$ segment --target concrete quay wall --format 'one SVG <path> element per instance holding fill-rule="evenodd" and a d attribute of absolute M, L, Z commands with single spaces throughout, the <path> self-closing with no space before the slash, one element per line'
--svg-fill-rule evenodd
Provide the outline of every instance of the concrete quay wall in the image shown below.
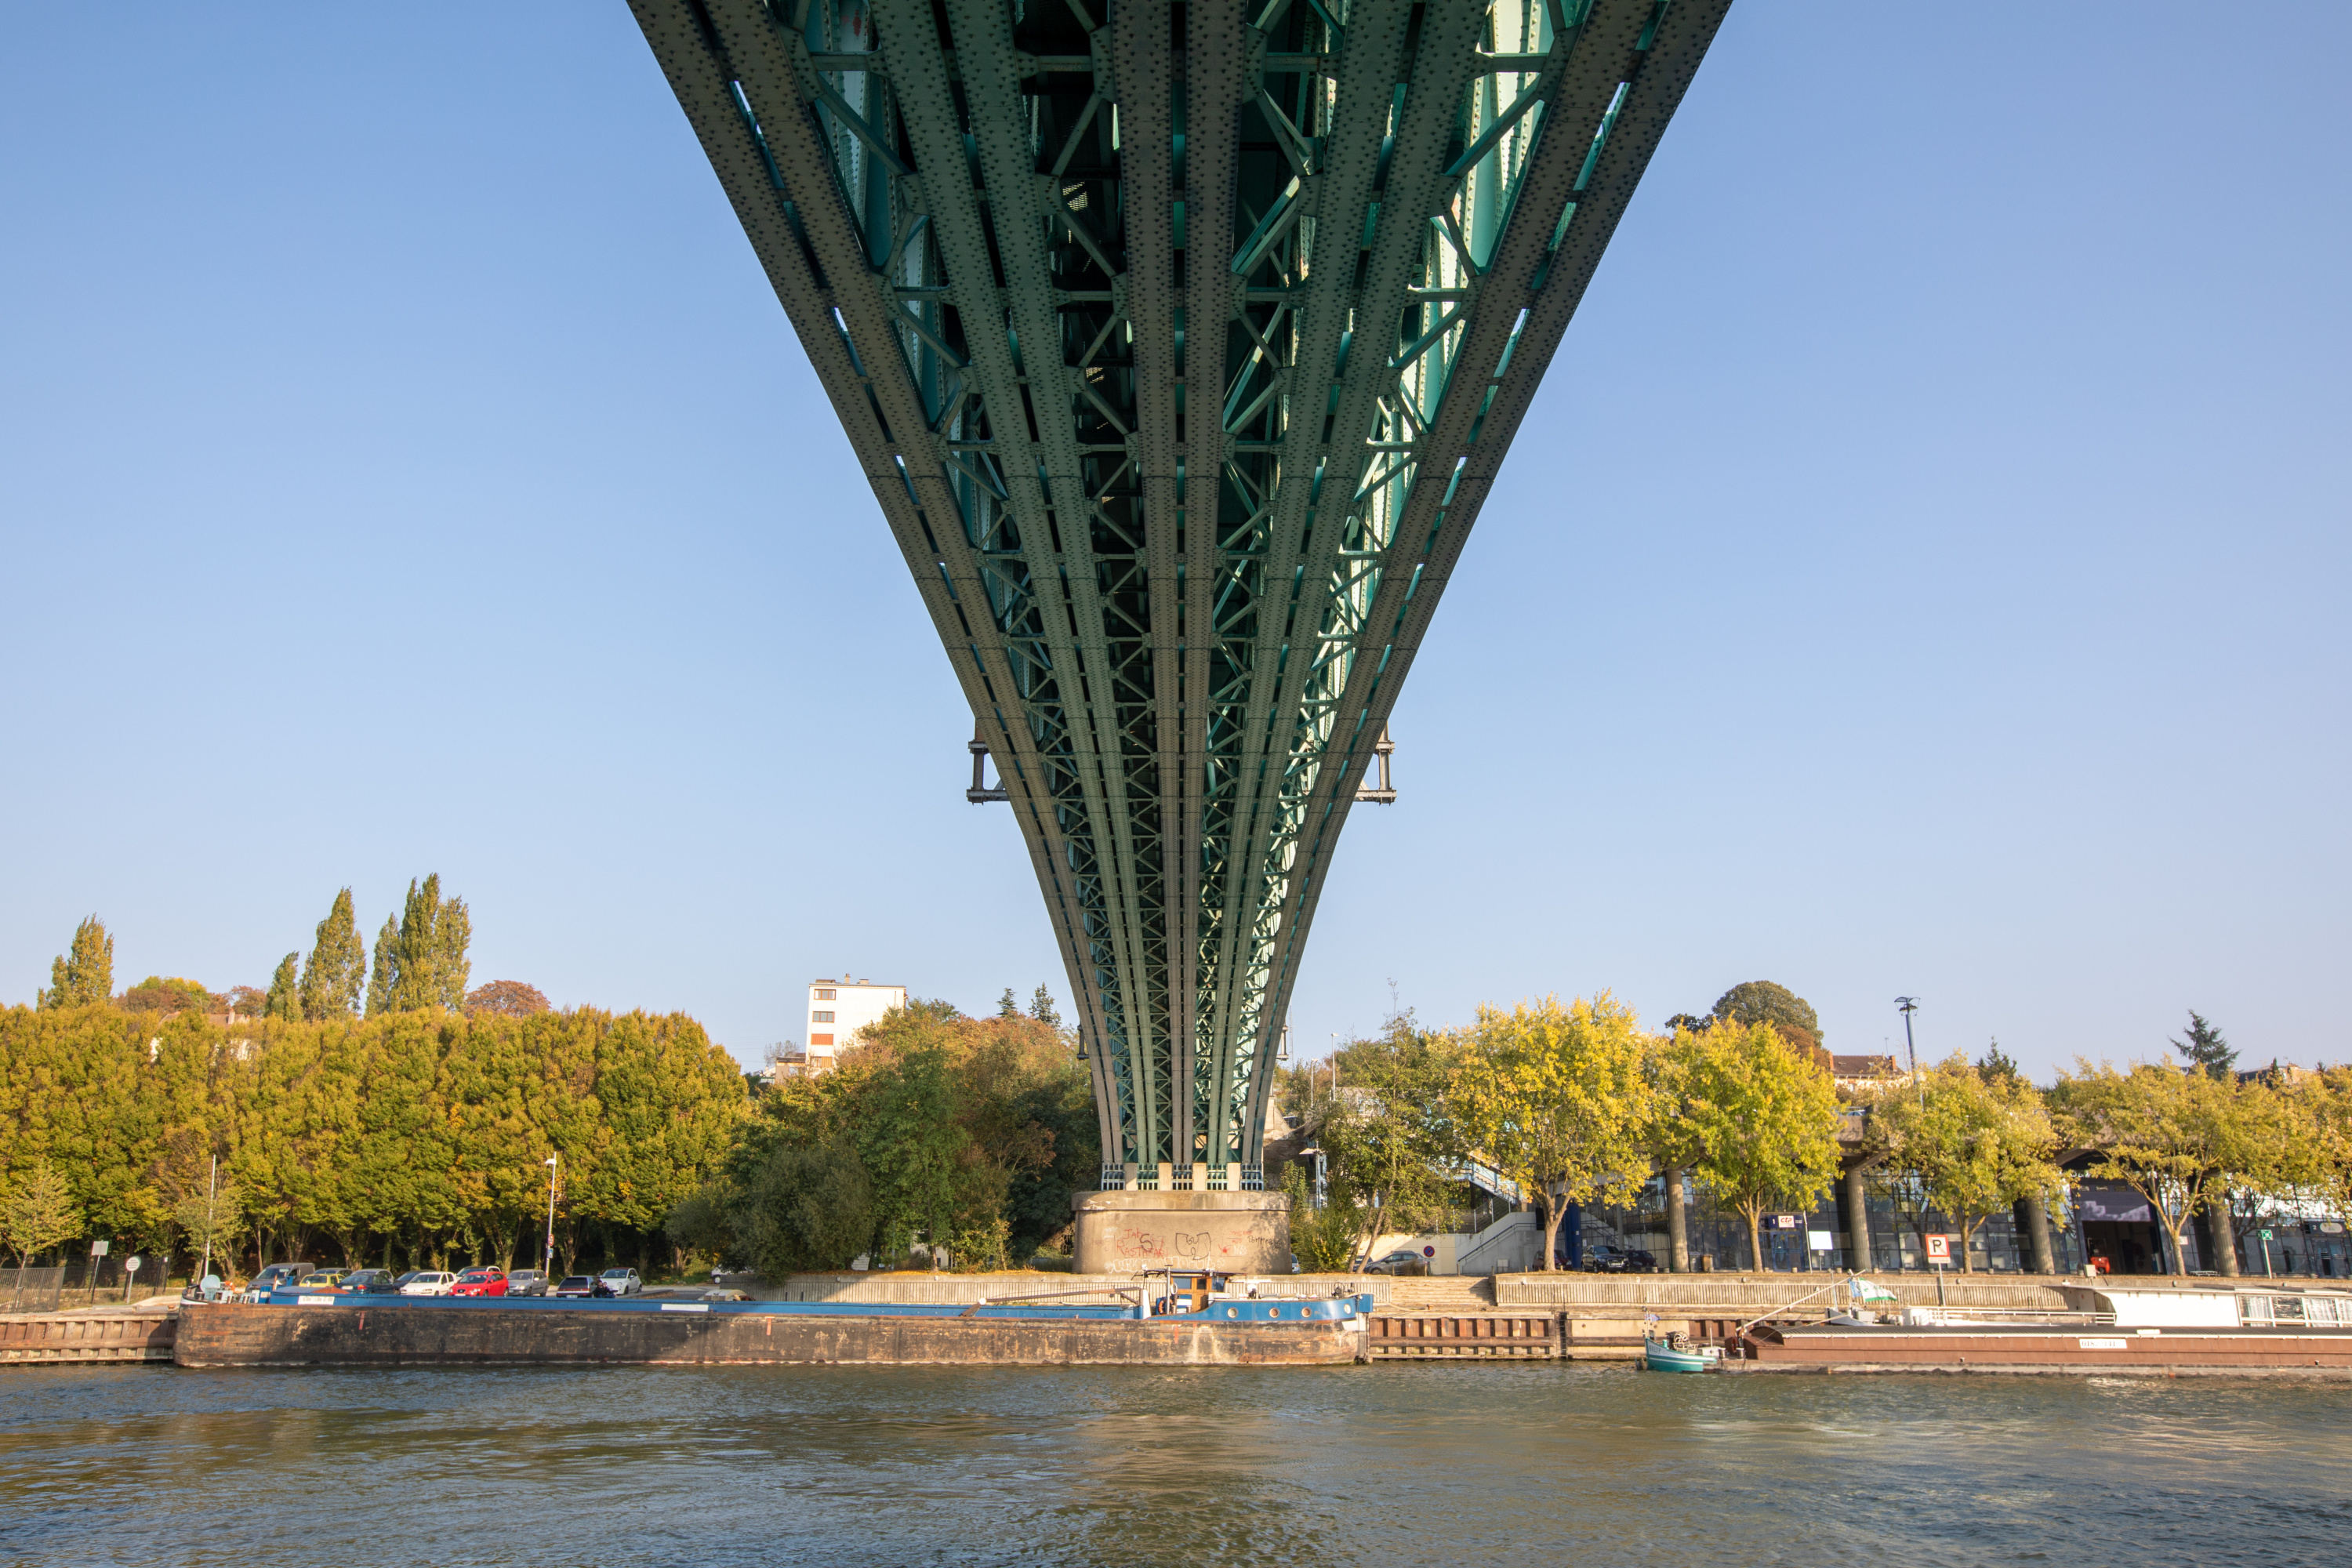
<path fill-rule="evenodd" d="M 1661 1314 L 1710 1316 L 1767 1312 L 1786 1306 L 1812 1291 L 1823 1291 L 1795 1309 L 1807 1315 L 1846 1305 L 1843 1274 L 1823 1273 L 1596 1275 L 1558 1272 L 1494 1276 L 1495 1298 L 1498 1307 L 1546 1306 L 1598 1316 Z M 2069 1303 L 2057 1287 L 2057 1276 L 1947 1275 L 1942 1300 L 1950 1307 L 2031 1312 L 2068 1310 Z M 1894 1293 L 1901 1305 L 1934 1306 L 1939 1302 L 1935 1278 L 1917 1274 L 1878 1274 L 1863 1277 Z"/>
<path fill-rule="evenodd" d="M 908 1272 L 795 1274 L 770 1285 L 746 1285 L 747 1292 L 759 1300 L 911 1305 L 968 1305 L 980 1300 L 1045 1293 L 1086 1292 L 1059 1298 L 1074 1304 L 1118 1302 L 1118 1289 L 1133 1292 L 1141 1282 L 1132 1274 L 1080 1274 L 1034 1270 L 972 1274 Z M 1388 1301 L 1392 1282 L 1385 1277 L 1284 1273 L 1236 1276 L 1236 1282 L 1255 1281 L 1261 1296 L 1323 1299 L 1337 1294 L 1370 1293 L 1380 1305 Z"/>

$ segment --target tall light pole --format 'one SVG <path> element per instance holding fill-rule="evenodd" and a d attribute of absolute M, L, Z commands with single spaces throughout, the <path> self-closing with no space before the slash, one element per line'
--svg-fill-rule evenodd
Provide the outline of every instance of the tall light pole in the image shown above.
<path fill-rule="evenodd" d="M 543 1272 L 551 1277 L 554 1248 L 553 1217 L 558 1164 L 558 1154 L 551 1153 L 543 1163 L 550 1168 L 549 1192 Z"/>
<path fill-rule="evenodd" d="M 1912 1016 L 1918 1005 L 1916 996 L 1897 996 L 1895 1003 L 1904 1017 L 1910 1071 L 1918 1095 L 1920 1108 L 1924 1112 L 1924 1084 L 1919 1078 L 1916 1063 L 1916 1043 L 1913 1037 Z"/>

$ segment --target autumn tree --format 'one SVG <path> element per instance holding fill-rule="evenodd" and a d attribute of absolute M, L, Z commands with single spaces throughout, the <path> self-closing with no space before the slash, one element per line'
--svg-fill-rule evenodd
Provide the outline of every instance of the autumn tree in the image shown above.
<path fill-rule="evenodd" d="M 550 1011 L 551 1006 L 545 994 L 535 986 L 511 980 L 499 980 L 488 983 L 467 993 L 464 999 L 464 1009 L 468 1016 L 486 1014 L 509 1017 L 527 1017 Z"/>
<path fill-rule="evenodd" d="M 1712 1123 L 1697 1100 L 1709 1081 L 1710 1045 L 1696 1019 L 1682 1015 L 1670 1034 L 1651 1040 L 1643 1068 L 1654 1094 L 1653 1110 L 1645 1142 L 1651 1161 L 1662 1176 L 1668 1228 L 1668 1266 L 1671 1272 L 1688 1272 L 1689 1259 L 1685 1178 L 1706 1154 L 1706 1140 Z"/>
<path fill-rule="evenodd" d="M 2062 1074 L 2053 1096 L 2068 1141 L 2094 1151 L 2089 1174 L 2126 1184 L 2147 1199 L 2171 1242 L 2174 1273 L 2185 1269 L 2182 1237 L 2200 1205 L 2225 1215 L 2231 1126 L 2240 1110 L 2235 1078 L 2222 1079 L 2191 1068 L 2139 1063 L 2126 1072 L 2078 1061 L 2074 1074 Z"/>
<path fill-rule="evenodd" d="M 367 952 L 358 931 L 352 890 L 347 887 L 339 890 L 328 914 L 316 927 L 313 944 L 299 982 L 300 1016 L 312 1023 L 358 1016 L 367 980 Z"/>
<path fill-rule="evenodd" d="M 2048 1193 L 2061 1185 L 2063 1176 L 2053 1160 L 2058 1135 L 2040 1093 L 2020 1077 L 1986 1072 L 1958 1053 L 1916 1082 L 1884 1087 L 1871 1105 L 1868 1133 L 1882 1171 L 1895 1172 L 1916 1182 L 1920 1202 L 1913 1215 L 1916 1227 L 1929 1206 L 1951 1217 L 1961 1227 L 1963 1268 L 1974 1268 L 1969 1244 L 1988 1217 L 2028 1197 Z"/>
<path fill-rule="evenodd" d="M 1830 1189 L 1839 1167 L 1837 1102 L 1832 1078 L 1768 1020 L 1760 1018 L 1743 1027 L 1725 1022 L 1700 1037 L 1706 1048 L 1695 1065 L 1696 1082 L 1689 1106 L 1703 1154 L 1697 1168 L 1702 1180 L 1747 1220 L 1754 1266 L 1761 1269 L 1760 1230 L 1761 1213 L 1781 1204 L 1809 1209 Z"/>
<path fill-rule="evenodd" d="M 201 984 L 185 978 L 151 975 L 125 991 L 121 1002 L 128 1011 L 158 1013 L 168 1016 L 183 1012 L 203 1014 L 222 1010 L 218 998 Z"/>
<path fill-rule="evenodd" d="M 45 1160 L 32 1164 L 8 1187 L 5 1198 L 0 1198 L 0 1240 L 18 1253 L 20 1290 L 23 1269 L 30 1258 L 76 1236 L 83 1221 L 64 1175 Z"/>
<path fill-rule="evenodd" d="M 102 922 L 92 913 L 78 925 L 68 953 L 53 960 L 50 986 L 36 994 L 37 1005 L 45 1008 L 60 1008 L 105 1002 L 111 999 L 113 942 Z"/>
<path fill-rule="evenodd" d="M 1653 1114 L 1653 1091 L 1642 1074 L 1647 1044 L 1632 1010 L 1606 993 L 1563 1006 L 1555 996 L 1505 1011 L 1481 1006 L 1454 1089 L 1459 1118 L 1467 1142 L 1487 1163 L 1546 1201 L 1543 1268 L 1553 1268 L 1559 1226 L 1567 1205 L 1622 1199 L 1645 1180 L 1650 1166 L 1644 1141 Z"/>

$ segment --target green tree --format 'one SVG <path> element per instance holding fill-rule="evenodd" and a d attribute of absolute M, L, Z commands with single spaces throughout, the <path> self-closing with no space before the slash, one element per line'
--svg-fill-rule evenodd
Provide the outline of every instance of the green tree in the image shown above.
<path fill-rule="evenodd" d="M 299 983 L 300 1016 L 313 1023 L 357 1016 L 367 978 L 367 952 L 358 931 L 352 891 L 348 887 L 340 889 L 327 916 L 317 925 L 314 942 Z"/>
<path fill-rule="evenodd" d="M 1738 984 L 1718 998 L 1713 1009 L 1713 1017 L 1744 1026 L 1763 1023 L 1780 1029 L 1801 1047 L 1817 1047 L 1822 1045 L 1822 1033 L 1815 1012 L 1810 1004 L 1782 985 L 1766 980 Z M 1797 1039 L 1791 1030 L 1802 1036 Z"/>
<path fill-rule="evenodd" d="M 389 919 L 377 942 L 374 975 L 370 979 L 369 1016 L 389 1011 L 406 1011 L 439 1006 L 454 1012 L 463 1010 L 469 972 L 470 918 L 462 899 L 442 899 L 437 872 L 418 882 L 413 879 L 396 926 Z"/>
<path fill-rule="evenodd" d="M 1057 1030 L 1064 1026 L 1054 997 L 1045 984 L 1041 982 L 1034 991 L 1028 1015 L 1037 1021 Z"/>
<path fill-rule="evenodd" d="M 1642 1071 L 1648 1043 L 1631 1010 L 1605 993 L 1562 1006 L 1555 996 L 1508 1011 L 1481 1005 L 1454 1094 L 1466 1141 L 1493 1166 L 1546 1201 L 1546 1235 L 1542 1268 L 1551 1268 L 1565 1205 L 1622 1199 L 1645 1181 L 1650 1165 L 1645 1142 L 1654 1111 L 1653 1092 Z"/>
<path fill-rule="evenodd" d="M 1832 1078 L 1766 1018 L 1741 1027 L 1719 1026 L 1700 1037 L 1706 1047 L 1690 1110 L 1706 1152 L 1698 1163 L 1699 1174 L 1721 1199 L 1747 1219 L 1753 1265 L 1761 1269 L 1760 1221 L 1762 1212 L 1782 1203 L 1809 1209 L 1831 1187 L 1839 1167 L 1837 1104 Z"/>
<path fill-rule="evenodd" d="M 2233 1073 L 2238 1055 L 2228 1044 L 2220 1028 L 2191 1009 L 2186 1040 L 2173 1040 L 2168 1043 L 2189 1061 L 2193 1068 L 2217 1079 L 2229 1077 Z"/>
<path fill-rule="evenodd" d="M 200 1262 L 217 1258 L 224 1263 L 246 1226 L 242 1195 L 233 1181 L 222 1181 L 204 1185 L 184 1195 L 173 1205 L 171 1218 L 184 1235 L 185 1247 Z"/>
<path fill-rule="evenodd" d="M 37 994 L 37 1005 L 46 1008 L 60 1008 L 108 1002 L 112 994 L 113 939 L 94 913 L 78 924 L 68 952 L 53 961 L 50 987 Z"/>
<path fill-rule="evenodd" d="M 2023 1076 L 2015 1061 L 2000 1047 L 1997 1037 L 1990 1040 L 1986 1053 L 1976 1063 L 1977 1071 L 1988 1083 L 1997 1080 L 2023 1081 Z"/>
<path fill-rule="evenodd" d="M 1344 1184 L 1331 1186 L 1323 1207 L 1316 1207 L 1303 1167 L 1295 1162 L 1285 1168 L 1283 1181 L 1289 1202 L 1289 1237 L 1291 1251 L 1300 1269 L 1309 1273 L 1335 1273 L 1347 1271 L 1360 1247 L 1367 1219 L 1350 1189 Z"/>
<path fill-rule="evenodd" d="M 1016 1018 L 1022 1016 L 1013 987 L 1007 986 L 1003 992 L 1001 998 L 997 1016 L 1002 1018 Z"/>
<path fill-rule="evenodd" d="M 283 959 L 274 973 L 263 1009 L 263 1016 L 291 1021 L 301 1017 L 301 1005 L 299 992 L 299 952 L 289 952 Z"/>
<path fill-rule="evenodd" d="M 1352 1216 L 1357 1226 L 1354 1250 L 1370 1253 L 1381 1234 L 1444 1229 L 1454 1209 L 1465 1139 L 1453 1117 L 1458 1056 L 1450 1038 L 1421 1028 L 1409 1008 L 1389 1017 L 1380 1037 L 1351 1042 L 1334 1058 L 1347 1089 L 1300 1102 L 1304 1135 L 1326 1155 L 1328 1175 L 1325 1222 L 1335 1210 Z"/>
<path fill-rule="evenodd" d="M 29 1258 L 74 1237 L 81 1228 L 82 1217 L 64 1176 L 45 1160 L 33 1164 L 9 1187 L 5 1200 L 0 1200 L 0 1240 L 18 1253 L 20 1283 L 23 1269 Z"/>
<path fill-rule="evenodd" d="M 1874 1151 L 1885 1162 L 1879 1168 L 1905 1173 L 1917 1181 L 1923 1213 L 1929 1205 L 1961 1226 L 1963 1268 L 1974 1268 L 1969 1243 L 1987 1217 L 2029 1196 L 2049 1193 L 2063 1184 L 2063 1174 L 2053 1160 L 2058 1135 L 2038 1090 L 2018 1077 L 1986 1073 L 1958 1054 L 1914 1083 L 1885 1086 L 1872 1105 L 1868 1122 Z"/>

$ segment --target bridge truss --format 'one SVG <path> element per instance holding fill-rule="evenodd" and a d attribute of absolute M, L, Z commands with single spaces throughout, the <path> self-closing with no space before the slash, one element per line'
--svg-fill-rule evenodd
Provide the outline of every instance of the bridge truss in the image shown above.
<path fill-rule="evenodd" d="M 843 423 L 961 683 L 1024 834 L 1067 963 L 1100 1117 L 1107 1180 L 1223 1187 L 1255 1184 L 1269 1069 L 1321 886 L 1357 784 L 1488 488 L 1619 218 L 1729 5 L 1720 0 L 630 0 Z"/>

